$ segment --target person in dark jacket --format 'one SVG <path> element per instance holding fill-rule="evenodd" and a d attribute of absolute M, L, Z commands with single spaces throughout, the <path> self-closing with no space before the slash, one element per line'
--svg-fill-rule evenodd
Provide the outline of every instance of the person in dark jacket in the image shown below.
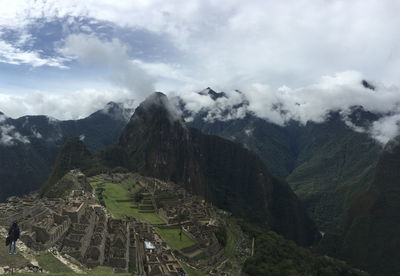
<path fill-rule="evenodd" d="M 16 254 L 16 241 L 19 239 L 20 235 L 20 230 L 18 226 L 17 222 L 14 222 L 10 228 L 8 234 L 10 241 L 9 254 Z"/>

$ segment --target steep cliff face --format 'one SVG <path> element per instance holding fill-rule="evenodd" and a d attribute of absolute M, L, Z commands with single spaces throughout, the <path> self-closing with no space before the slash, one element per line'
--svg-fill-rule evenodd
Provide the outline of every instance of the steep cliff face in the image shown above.
<path fill-rule="evenodd" d="M 132 170 L 139 171 L 146 175 L 151 175 L 163 179 L 169 179 L 176 182 L 182 182 L 186 183 L 186 188 L 194 192 L 200 193 L 202 188 L 197 185 L 199 181 L 198 166 L 195 161 L 190 132 L 186 127 L 180 116 L 170 103 L 165 95 L 161 93 L 155 93 L 148 98 L 137 108 L 134 114 L 124 130 L 120 138 L 119 146 L 123 148 L 128 157 L 128 162 L 127 167 Z"/>
<path fill-rule="evenodd" d="M 394 140 L 389 142 L 386 146 L 377 165 L 374 178 L 367 190 L 358 197 L 352 204 L 348 211 L 347 216 L 345 233 L 342 250 L 343 250 L 343 257 L 350 262 L 363 268 L 375 275 L 399 275 L 400 271 L 400 253 L 399 249 L 400 243 L 400 150 L 399 136 Z"/>
<path fill-rule="evenodd" d="M 204 197 L 218 206 L 235 214 L 262 225 L 267 226 L 288 238 L 294 240 L 303 245 L 309 245 L 319 238 L 319 234 L 314 224 L 308 217 L 301 203 L 286 183 L 271 176 L 266 167 L 259 157 L 236 143 L 211 135 L 206 135 L 197 130 L 187 128 L 179 114 L 170 104 L 166 96 L 161 93 L 155 93 L 138 107 L 122 134 L 116 151 L 123 149 L 126 161 L 122 165 L 146 175 L 177 182 L 192 192 Z"/>

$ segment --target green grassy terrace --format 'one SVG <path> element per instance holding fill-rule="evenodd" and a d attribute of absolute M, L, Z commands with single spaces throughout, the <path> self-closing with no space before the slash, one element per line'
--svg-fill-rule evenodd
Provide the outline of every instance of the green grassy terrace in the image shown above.
<path fill-rule="evenodd" d="M 130 216 L 140 221 L 146 222 L 152 224 L 162 224 L 166 222 L 158 216 L 155 212 L 141 212 L 138 208 L 141 203 L 138 204 L 134 202 L 134 198 L 135 192 L 138 192 L 139 188 L 133 184 L 133 181 L 124 181 L 121 185 L 112 183 L 101 184 L 102 182 L 101 177 L 97 176 L 89 179 L 90 183 L 96 192 L 97 199 L 101 202 L 103 200 L 106 208 L 110 211 L 112 215 L 116 218 L 122 219 L 126 216 Z M 99 192 L 99 188 L 103 188 L 102 196 Z"/>
<path fill-rule="evenodd" d="M 161 237 L 171 248 L 172 249 L 178 250 L 195 244 L 195 242 L 188 236 L 183 232 L 181 238 L 179 234 L 181 232 L 180 228 L 171 228 L 167 229 L 159 228 L 157 226 L 156 231 Z"/>

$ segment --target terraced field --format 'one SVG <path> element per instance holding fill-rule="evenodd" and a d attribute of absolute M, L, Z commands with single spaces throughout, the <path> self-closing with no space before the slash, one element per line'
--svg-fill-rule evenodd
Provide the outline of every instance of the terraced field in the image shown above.
<path fill-rule="evenodd" d="M 166 222 L 153 211 L 143 211 L 138 208 L 141 206 L 146 205 L 150 206 L 148 203 L 149 198 L 143 198 L 140 203 L 135 203 L 134 200 L 135 192 L 139 191 L 140 187 L 126 181 L 120 184 L 111 183 L 102 181 L 100 175 L 89 179 L 90 183 L 95 190 L 98 200 L 104 202 L 105 206 L 112 214 L 116 218 L 122 219 L 126 216 L 130 216 L 142 221 L 152 224 L 162 224 Z"/>
<path fill-rule="evenodd" d="M 183 231 L 181 236 L 180 237 L 180 232 L 181 232 L 180 228 L 173 228 L 165 229 L 157 227 L 156 231 L 167 244 L 173 249 L 178 250 L 195 244 L 195 242 L 188 236 L 187 236 Z"/>

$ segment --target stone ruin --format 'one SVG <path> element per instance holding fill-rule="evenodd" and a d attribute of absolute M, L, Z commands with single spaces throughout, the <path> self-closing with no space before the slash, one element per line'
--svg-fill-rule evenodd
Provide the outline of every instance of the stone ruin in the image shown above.
<path fill-rule="evenodd" d="M 131 232 L 135 238 L 134 246 L 132 243 L 132 249 L 135 253 L 137 257 L 137 261 L 136 265 L 137 269 L 135 272 L 140 275 L 158 276 L 159 275 L 186 275 L 182 268 L 169 248 L 156 232 L 152 226 L 144 223 L 137 222 L 131 225 Z"/>
<path fill-rule="evenodd" d="M 211 206 L 200 198 L 191 195 L 176 185 L 149 178 L 142 178 L 137 182 L 149 196 L 146 205 L 151 205 L 151 209 L 166 221 L 165 225 L 157 225 L 157 227 L 178 227 L 195 242 L 195 244 L 177 251 L 172 251 L 156 232 L 152 225 L 137 221 L 131 217 L 123 220 L 113 218 L 103 206 L 99 205 L 92 193 L 84 190 L 74 189 L 65 198 L 41 198 L 36 194 L 32 194 L 19 198 L 12 197 L 7 203 L 0 204 L 0 225 L 8 228 L 14 221 L 18 221 L 21 229 L 21 240 L 29 247 L 35 250 L 46 250 L 51 248 L 89 268 L 100 266 L 112 267 L 115 272 L 132 273 L 138 275 L 186 275 L 178 261 L 177 257 L 192 266 L 199 268 L 216 267 L 220 264 L 226 262 L 223 249 L 215 235 L 216 227 L 210 214 Z M 105 175 L 106 180 L 115 183 L 120 183 L 128 177 L 123 174 Z M 76 172 L 79 181 L 86 181 L 86 177 Z M 223 275 L 216 270 L 212 275 Z M 207 261 L 198 262 L 208 256 Z M 138 210 L 145 212 L 149 210 Z"/>

